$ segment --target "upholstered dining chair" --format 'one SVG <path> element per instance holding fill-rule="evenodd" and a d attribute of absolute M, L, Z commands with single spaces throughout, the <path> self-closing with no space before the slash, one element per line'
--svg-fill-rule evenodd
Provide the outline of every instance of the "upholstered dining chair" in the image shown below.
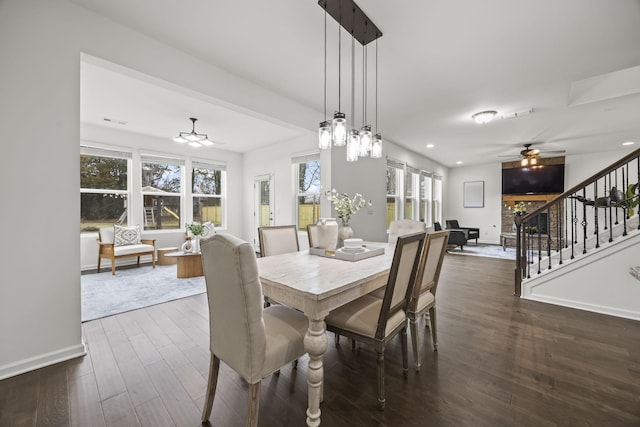
<path fill-rule="evenodd" d="M 394 246 L 397 240 L 398 236 L 420 232 L 426 231 L 426 224 L 421 221 L 406 219 L 399 220 L 392 220 L 389 226 L 388 243 Z"/>
<path fill-rule="evenodd" d="M 316 224 L 308 224 L 307 227 L 307 231 L 309 247 L 312 248 L 312 247 L 316 247 L 318 243 L 318 229 Z"/>
<path fill-rule="evenodd" d="M 260 251 L 262 257 L 276 255 L 284 253 L 295 252 L 299 251 L 299 245 L 297 231 L 297 227 L 294 225 L 286 225 L 282 226 L 267 226 L 258 228 L 258 232 Z"/>
<path fill-rule="evenodd" d="M 302 313 L 281 305 L 263 308 L 263 296 L 254 249 L 249 243 L 227 234 L 217 234 L 202 240 L 201 245 L 203 268 L 208 298 L 210 331 L 210 369 L 202 416 L 203 423 L 209 420 L 215 394 L 220 361 L 224 362 L 241 376 L 249 385 L 250 402 L 248 407 L 247 426 L 256 426 L 258 417 L 261 379 L 279 370 L 305 353 L 303 341 L 308 328 L 308 320 Z"/>
<path fill-rule="evenodd" d="M 385 293 L 383 299 L 370 295 L 365 295 L 349 303 L 330 312 L 325 320 L 328 330 L 358 341 L 374 345 L 377 355 L 378 407 L 383 410 L 385 406 L 385 392 L 384 387 L 385 365 L 384 357 L 386 344 L 397 335 L 401 336 L 403 370 L 406 377 L 408 369 L 407 348 L 407 324 L 406 311 L 411 298 L 426 232 L 422 232 L 398 237 Z"/>
<path fill-rule="evenodd" d="M 437 348 L 436 315 L 435 307 L 436 303 L 435 296 L 449 236 L 450 231 L 440 231 L 427 234 L 416 278 L 416 282 L 411 300 L 410 300 L 407 312 L 411 333 L 415 368 L 418 372 L 420 368 L 419 346 L 417 328 L 417 323 L 420 317 L 428 313 L 433 346 L 435 352 Z"/>

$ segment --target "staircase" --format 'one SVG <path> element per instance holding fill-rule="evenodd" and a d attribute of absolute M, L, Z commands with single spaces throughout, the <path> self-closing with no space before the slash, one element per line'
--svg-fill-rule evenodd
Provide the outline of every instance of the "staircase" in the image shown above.
<path fill-rule="evenodd" d="M 640 149 L 623 158 L 530 213 L 515 219 L 517 229 L 515 287 L 515 294 L 524 298 L 567 306 L 640 320 L 640 281 L 634 267 L 639 266 L 638 246 L 640 242 L 640 217 L 638 213 L 638 183 L 640 179 Z M 536 230 L 547 230 L 545 235 L 538 234 Z M 541 218 L 546 219 L 546 224 L 540 224 Z"/>

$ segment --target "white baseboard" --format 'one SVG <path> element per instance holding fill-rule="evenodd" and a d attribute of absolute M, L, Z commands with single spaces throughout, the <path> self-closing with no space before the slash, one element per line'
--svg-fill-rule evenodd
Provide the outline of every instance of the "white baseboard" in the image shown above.
<path fill-rule="evenodd" d="M 41 368 L 57 363 L 86 355 L 87 351 L 84 341 L 79 344 L 26 359 L 2 366 L 0 366 L 0 380 L 1 380 Z"/>
<path fill-rule="evenodd" d="M 588 311 L 634 320 L 640 320 L 640 312 L 625 310 L 613 307 L 598 305 L 576 301 L 560 298 L 536 294 L 528 294 L 524 299 L 547 303 Z"/>

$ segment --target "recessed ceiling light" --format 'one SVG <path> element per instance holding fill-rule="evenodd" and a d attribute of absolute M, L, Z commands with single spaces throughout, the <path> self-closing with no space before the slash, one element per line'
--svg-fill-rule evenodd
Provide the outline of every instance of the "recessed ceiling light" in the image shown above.
<path fill-rule="evenodd" d="M 496 111 L 492 110 L 486 110 L 488 111 L 484 111 L 473 114 L 472 117 L 475 122 L 479 124 L 484 124 L 490 122 L 494 118 L 497 113 Z"/>
<path fill-rule="evenodd" d="M 464 163 L 461 161 L 458 161 L 455 163 L 459 165 L 462 164 Z"/>
<path fill-rule="evenodd" d="M 627 146 L 634 145 L 634 142 L 632 141 L 628 141 L 621 144 L 624 146 Z"/>
<path fill-rule="evenodd" d="M 428 144 L 427 143 L 426 148 L 434 148 L 434 144 Z"/>

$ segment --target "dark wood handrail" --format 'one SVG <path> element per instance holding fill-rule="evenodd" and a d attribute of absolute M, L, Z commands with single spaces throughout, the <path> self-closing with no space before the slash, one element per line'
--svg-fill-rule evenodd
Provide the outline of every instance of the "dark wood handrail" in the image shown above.
<path fill-rule="evenodd" d="M 597 173 L 579 183 L 568 190 L 560 194 L 540 207 L 520 218 L 522 222 L 532 218 L 539 213 L 545 211 L 550 206 L 555 204 L 582 189 L 591 183 L 601 178 L 620 167 L 626 164 L 632 160 L 640 156 L 640 149 L 638 149 L 624 157 Z M 626 189 L 622 190 L 626 192 Z"/>

